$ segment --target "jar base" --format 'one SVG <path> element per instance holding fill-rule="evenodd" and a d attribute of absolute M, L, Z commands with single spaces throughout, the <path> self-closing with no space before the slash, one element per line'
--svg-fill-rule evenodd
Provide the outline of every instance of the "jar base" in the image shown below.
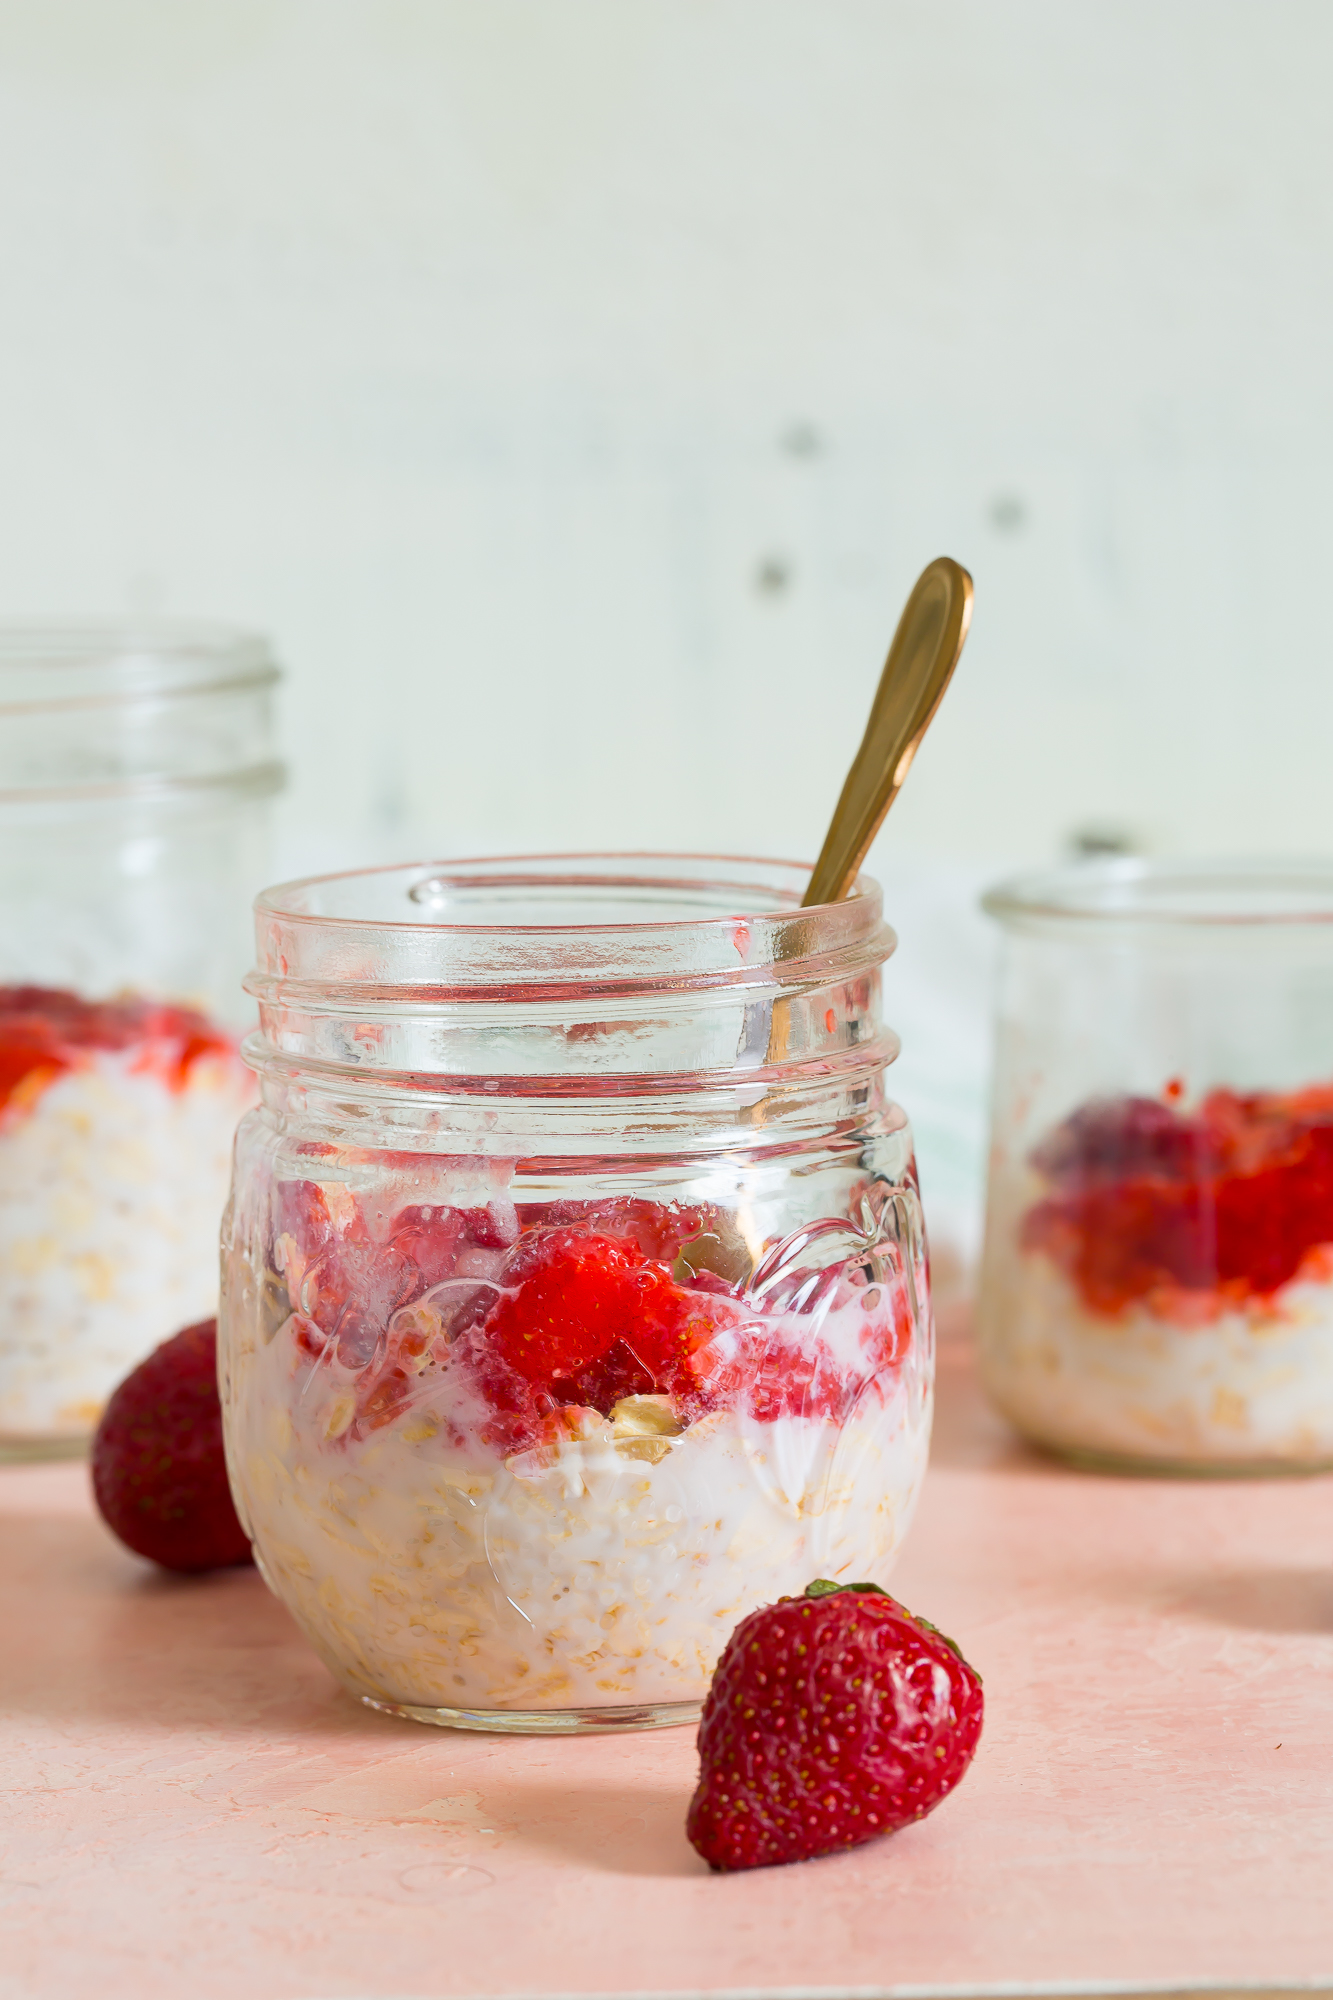
<path fill-rule="evenodd" d="M 699 1702 L 663 1703 L 614 1707 L 531 1711 L 433 1707 L 391 1702 L 362 1694 L 357 1698 L 374 1711 L 436 1727 L 495 1733 L 537 1735 L 579 1735 L 613 1733 L 693 1725 L 698 1723 L 703 1705 Z"/>
<path fill-rule="evenodd" d="M 1058 1444 L 1027 1433 L 1028 1441 L 1044 1454 L 1078 1470 L 1129 1477 L 1208 1480 L 1223 1480 L 1308 1477 L 1333 1472 L 1333 1456 L 1307 1461 L 1263 1459 L 1205 1461 L 1165 1456 L 1159 1458 Z"/>
<path fill-rule="evenodd" d="M 0 1464 L 79 1459 L 88 1457 L 91 1444 L 91 1434 L 69 1435 L 39 1435 L 29 1436 L 0 1434 Z"/>

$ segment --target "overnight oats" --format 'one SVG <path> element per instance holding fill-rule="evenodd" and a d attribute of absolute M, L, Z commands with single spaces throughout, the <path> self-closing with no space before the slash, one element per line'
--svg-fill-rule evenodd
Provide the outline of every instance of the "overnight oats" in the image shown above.
<path fill-rule="evenodd" d="M 282 776 L 271 756 L 271 701 L 276 672 L 261 641 L 216 629 L 178 626 L 123 632 L 90 628 L 0 628 L 0 1458 L 62 1455 L 83 1450 L 115 1385 L 160 1342 L 217 1309 L 217 1237 L 236 1122 L 258 1093 L 239 1052 L 247 906 L 265 869 L 266 803 Z"/>
<path fill-rule="evenodd" d="M 882 1091 L 893 1042 L 877 1022 L 878 967 L 893 945 L 871 883 L 850 904 L 793 916 L 803 871 L 767 864 L 588 857 L 582 866 L 514 862 L 383 872 L 272 891 L 259 905 L 261 1034 L 251 1046 L 265 1100 L 241 1128 L 225 1243 L 221 1345 L 225 1423 L 233 1487 L 263 1572 L 339 1679 L 366 1701 L 456 1726 L 551 1730 L 690 1719 L 737 1619 L 814 1578 L 884 1581 L 909 1524 L 928 1452 L 933 1360 L 923 1238 L 907 1122 Z M 423 875 L 443 909 L 430 929 L 410 921 Z M 715 914 L 729 899 L 761 913 L 741 920 Z"/>
<path fill-rule="evenodd" d="M 1221 1472 L 1303 1470 L 1333 1464 L 1333 1021 L 1328 1018 L 1330 888 L 1317 871 L 1125 871 L 1123 864 L 997 893 L 1012 928 L 1006 975 L 979 1329 L 985 1382 L 997 1405 L 1032 1439 L 1071 1455 L 1132 1467 Z M 1250 1086 L 1247 1074 L 1269 1063 L 1315 1079 L 1280 1088 Z M 1060 1117 L 1046 1109 L 1082 1082 L 1085 1093 Z M 1165 1069 L 1155 1091 L 1133 1087 L 1154 1060 Z"/>
<path fill-rule="evenodd" d="M 0 986 L 0 1438 L 64 1440 L 86 1436 L 111 1389 L 155 1341 L 215 1310 L 215 1243 L 236 1123 L 253 1098 L 252 1081 L 232 1040 L 197 1011 L 134 1000 L 90 1002 L 58 989 Z"/>

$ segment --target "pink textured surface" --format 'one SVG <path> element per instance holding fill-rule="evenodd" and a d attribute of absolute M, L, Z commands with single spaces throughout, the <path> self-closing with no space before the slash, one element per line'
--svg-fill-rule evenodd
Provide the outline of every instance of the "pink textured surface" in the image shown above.
<path fill-rule="evenodd" d="M 169 1581 L 120 1551 L 91 1514 L 83 1467 L 0 1468 L 6 1818 L 0 1995 L 273 2000 L 399 1996 L 783 1992 L 1095 1984 L 1333 1982 L 1333 1480 L 1219 1486 L 1123 1481 L 1063 1471 L 1027 1455 L 976 1405 L 963 1349 L 946 1349 L 937 1454 L 897 1589 L 961 1641 L 986 1678 L 988 1725 L 977 1763 L 960 1792 L 926 1823 L 861 1852 L 790 1869 L 712 1878 L 686 1844 L 681 1825 L 695 1770 L 691 1731 L 555 1742 L 441 1734 L 371 1715 L 340 1694 L 253 1573 Z"/>

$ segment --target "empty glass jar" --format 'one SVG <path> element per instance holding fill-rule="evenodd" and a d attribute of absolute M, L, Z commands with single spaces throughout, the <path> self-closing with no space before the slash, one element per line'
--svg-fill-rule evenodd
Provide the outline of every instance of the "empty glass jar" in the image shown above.
<path fill-rule="evenodd" d="M 983 1377 L 995 1402 L 1031 1439 L 1071 1456 L 1131 1469 L 1226 1473 L 1312 1469 L 1333 1464 L 1333 867 L 1320 863 L 1153 863 L 1117 860 L 1022 880 L 991 892 L 984 905 L 1003 925 L 987 1230 L 978 1310 Z"/>
<path fill-rule="evenodd" d="M 250 900 L 266 869 L 266 807 L 282 776 L 273 756 L 271 707 L 276 671 L 261 640 L 212 629 L 172 628 L 143 633 L 39 628 L 0 632 L 0 1453 L 80 1449 L 113 1385 L 157 1342 L 216 1309 L 216 1224 L 224 1201 L 231 1134 L 253 1091 L 237 1049 Z"/>
<path fill-rule="evenodd" d="M 286 885 L 257 904 L 259 1032 L 247 1046 L 264 1098 L 242 1125 L 225 1240 L 220 1352 L 231 1481 L 263 1571 L 336 1675 L 366 1702 L 431 1723 L 520 1731 L 643 1726 L 695 1718 L 721 1646 L 748 1611 L 815 1578 L 886 1578 L 910 1519 L 927 1454 L 933 1361 L 923 1233 L 907 1122 L 884 1089 L 896 1041 L 879 1021 L 880 967 L 895 944 L 871 881 L 844 904 L 800 910 L 807 871 L 789 865 L 692 857 L 587 856 L 396 868 Z"/>

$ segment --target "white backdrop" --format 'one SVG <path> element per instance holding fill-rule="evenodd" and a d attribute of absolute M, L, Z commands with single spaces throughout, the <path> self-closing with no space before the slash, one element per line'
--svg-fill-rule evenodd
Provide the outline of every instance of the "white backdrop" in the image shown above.
<path fill-rule="evenodd" d="M 909 1039 L 901 1090 L 925 1128 L 939 1211 L 966 1217 L 978 1159 L 986 971 L 967 902 L 986 873 L 1056 853 L 1078 827 L 1105 821 L 1163 849 L 1331 848 L 1333 685 L 1321 584 L 1333 516 L 1333 123 L 1327 115 L 1333 12 L 1322 0 L 260 0 L 256 0 L 0 0 L 0 616 L 157 611 L 216 615 L 268 629 L 288 669 L 287 746 L 295 776 L 283 847 L 290 867 L 417 851 L 626 844 L 813 853 L 905 591 L 922 561 L 947 550 L 975 572 L 978 616 L 958 680 L 877 856 L 905 941 L 891 990 Z"/>

